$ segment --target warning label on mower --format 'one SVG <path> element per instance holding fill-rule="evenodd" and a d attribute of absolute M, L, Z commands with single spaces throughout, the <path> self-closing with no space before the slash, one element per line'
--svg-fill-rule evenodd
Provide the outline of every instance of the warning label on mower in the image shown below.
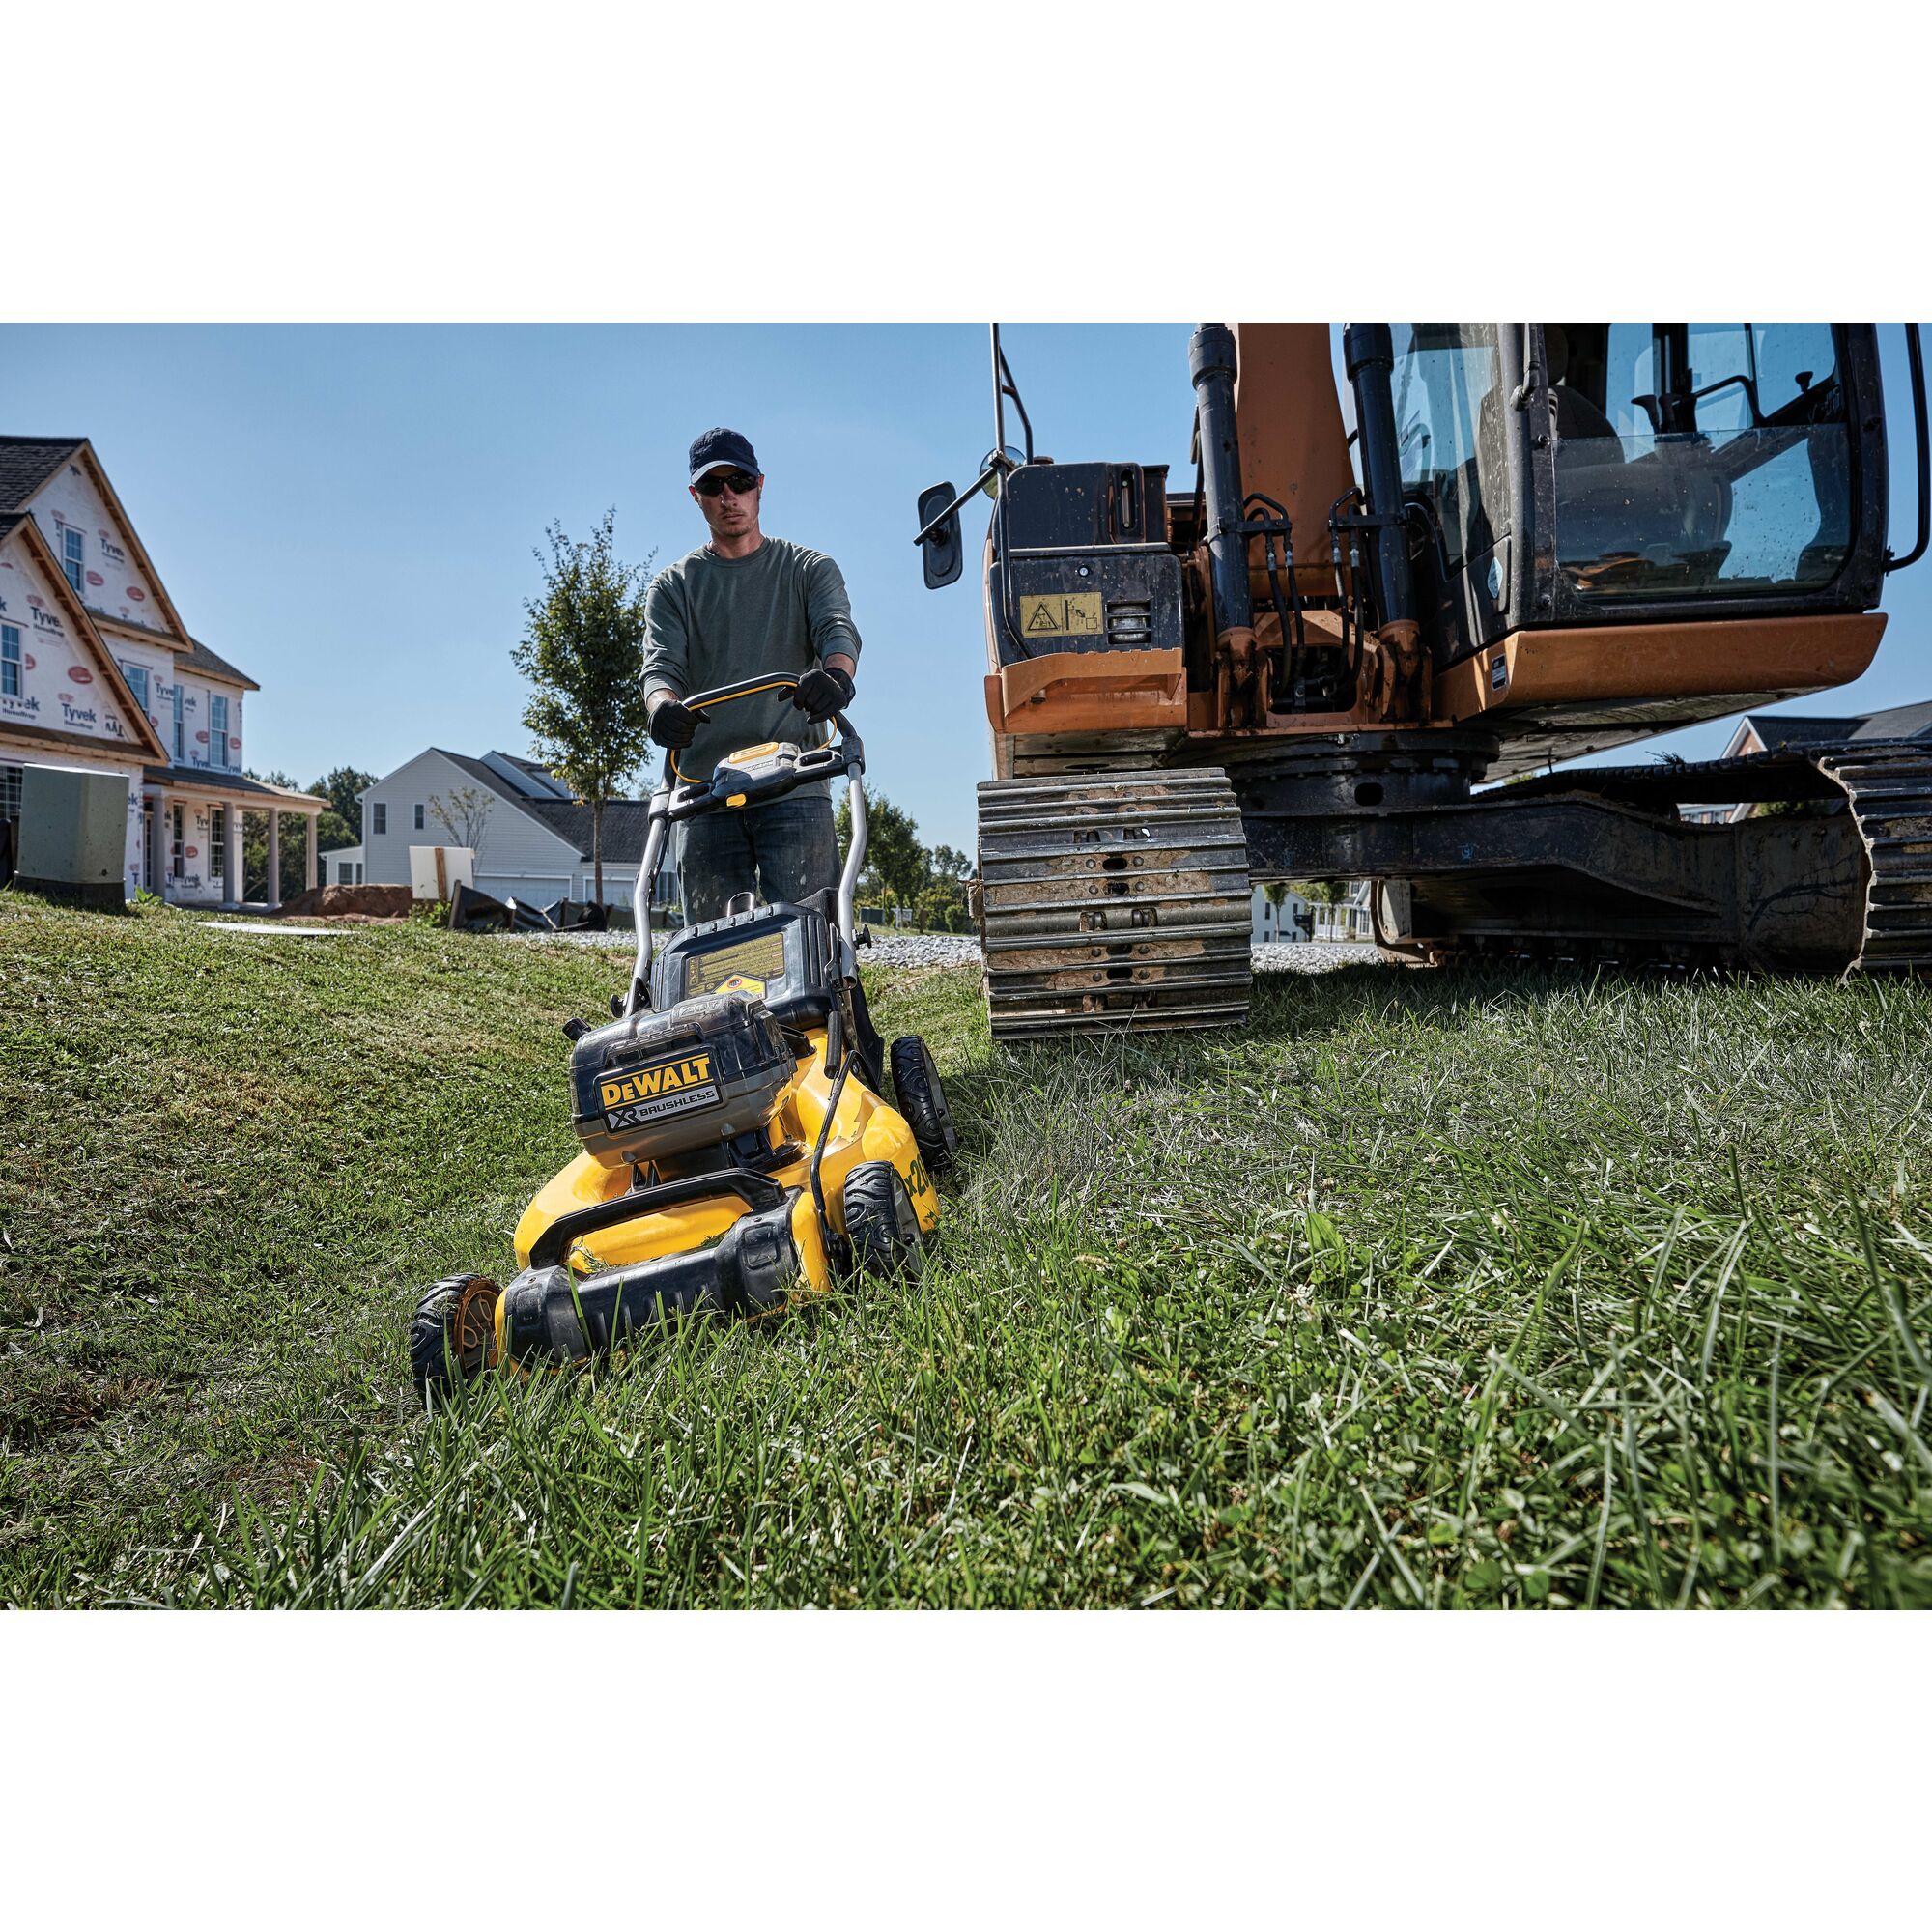
<path fill-rule="evenodd" d="M 720 1098 L 717 1087 L 710 1083 L 712 1058 L 707 1054 L 605 1077 L 600 1083 L 600 1096 L 610 1130 L 618 1131 L 715 1103 Z"/>
<path fill-rule="evenodd" d="M 1098 636 L 1104 631 L 1102 596 L 1098 591 L 1020 597 L 1019 617 L 1021 633 L 1028 637 L 1056 636 Z"/>
<path fill-rule="evenodd" d="M 783 932 L 775 931 L 688 957 L 683 997 L 749 990 L 763 994 L 767 982 L 782 978 L 784 972 Z"/>

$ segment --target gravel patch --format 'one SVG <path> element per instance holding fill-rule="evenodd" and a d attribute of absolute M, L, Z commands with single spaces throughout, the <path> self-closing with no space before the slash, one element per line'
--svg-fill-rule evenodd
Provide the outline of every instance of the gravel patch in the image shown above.
<path fill-rule="evenodd" d="M 923 967 L 977 965 L 980 960 L 979 941 L 969 936 L 887 936 L 876 932 L 870 946 L 857 949 L 861 964 Z"/>
<path fill-rule="evenodd" d="M 858 950 L 861 965 L 923 968 L 978 965 L 980 955 L 977 940 L 964 936 L 879 936 Z M 1318 941 L 1298 943 L 1271 943 L 1254 947 L 1253 962 L 1256 973 L 1283 972 L 1319 973 L 1353 965 L 1383 963 L 1379 949 L 1371 943 Z M 633 950 L 633 936 L 627 932 L 551 934 L 553 940 Z"/>
<path fill-rule="evenodd" d="M 1280 972 L 1320 973 L 1346 966 L 1382 963 L 1380 950 L 1372 943 L 1320 941 L 1316 942 L 1264 944 L 1253 948 L 1253 963 L 1256 973 Z M 860 948 L 861 962 L 889 966 L 926 967 L 971 965 L 980 963 L 979 943 L 970 937 L 878 937 L 869 949 Z"/>
<path fill-rule="evenodd" d="M 1320 973 L 1347 966 L 1386 964 L 1378 946 L 1366 942 L 1314 941 L 1299 943 L 1268 943 L 1253 948 L 1253 965 L 1256 973 L 1279 972 Z"/>

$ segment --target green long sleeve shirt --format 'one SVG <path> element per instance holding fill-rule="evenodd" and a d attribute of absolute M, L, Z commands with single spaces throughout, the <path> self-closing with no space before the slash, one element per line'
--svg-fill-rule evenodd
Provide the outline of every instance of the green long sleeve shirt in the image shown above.
<path fill-rule="evenodd" d="M 840 652 L 857 660 L 861 647 L 842 575 L 833 558 L 791 542 L 767 536 L 748 557 L 726 558 L 702 546 L 657 574 L 647 591 L 643 682 L 646 695 L 665 689 L 679 697 L 773 670 L 802 674 Z M 727 752 L 772 739 L 809 746 L 826 742 L 830 730 L 810 723 L 784 692 L 741 698 L 708 715 L 691 747 L 677 755 L 679 769 L 690 778 L 702 778 Z"/>

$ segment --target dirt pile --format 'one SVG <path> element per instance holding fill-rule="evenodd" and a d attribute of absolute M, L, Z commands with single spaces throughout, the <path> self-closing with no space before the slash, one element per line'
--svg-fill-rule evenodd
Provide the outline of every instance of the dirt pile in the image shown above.
<path fill-rule="evenodd" d="M 282 904 L 283 915 L 302 917 L 358 917 L 378 919 L 403 919 L 409 916 L 412 901 L 412 888 L 405 885 L 328 886 L 307 891 Z"/>

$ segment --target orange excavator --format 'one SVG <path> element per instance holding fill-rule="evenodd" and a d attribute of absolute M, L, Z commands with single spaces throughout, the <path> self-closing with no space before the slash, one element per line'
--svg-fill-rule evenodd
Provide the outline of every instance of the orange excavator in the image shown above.
<path fill-rule="evenodd" d="M 1042 456 L 994 327 L 995 445 L 966 492 L 942 483 L 921 495 L 919 538 L 928 586 L 963 573 L 962 508 L 981 491 L 992 499 L 983 568 L 994 778 L 979 789 L 982 955 L 995 1038 L 1017 1039 L 1111 1027 L 1208 1027 L 1238 1022 L 1249 1004 L 1252 886 L 1264 881 L 1370 879 L 1377 940 L 1412 964 L 1499 955 L 1806 972 L 1932 966 L 1932 749 L 1922 744 L 1776 747 L 1748 757 L 1556 769 L 1560 761 L 1851 681 L 1870 665 L 1884 630 L 1883 582 L 1927 549 L 1928 419 L 1918 326 L 1906 327 L 1918 455 L 1918 542 L 1893 556 L 1877 329 L 1852 324 L 1348 324 L 1341 342 L 1356 429 L 1346 431 L 1326 325 L 1202 325 L 1188 345 L 1194 402 L 1191 489 L 1172 490 L 1165 465 Z"/>

